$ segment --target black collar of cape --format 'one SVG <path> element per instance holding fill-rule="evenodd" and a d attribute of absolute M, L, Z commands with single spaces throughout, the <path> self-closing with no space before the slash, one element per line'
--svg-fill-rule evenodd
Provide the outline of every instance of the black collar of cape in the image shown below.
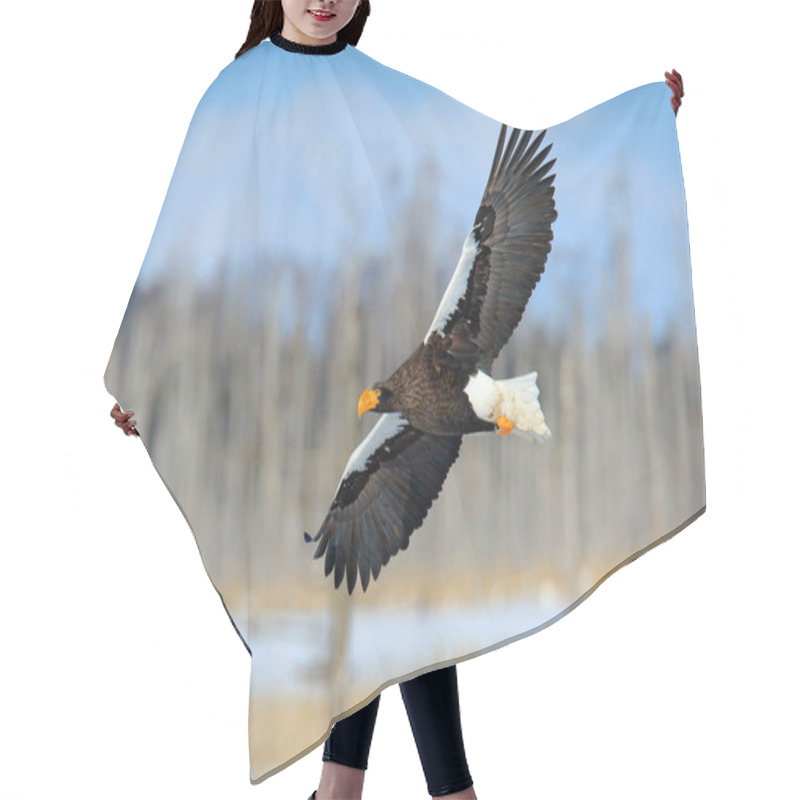
<path fill-rule="evenodd" d="M 282 49 L 292 52 L 314 55 L 329 55 L 339 53 L 347 47 L 347 41 L 344 39 L 338 39 L 332 43 L 321 45 L 311 45 L 301 44 L 290 40 L 284 37 L 279 33 L 275 33 L 270 38 L 271 42 Z"/>

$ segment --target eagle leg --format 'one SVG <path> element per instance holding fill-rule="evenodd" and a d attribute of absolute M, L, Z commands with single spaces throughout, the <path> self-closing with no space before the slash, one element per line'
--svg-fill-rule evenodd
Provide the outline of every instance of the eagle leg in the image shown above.
<path fill-rule="evenodd" d="M 507 416 L 501 415 L 496 421 L 497 428 L 496 433 L 499 435 L 508 435 L 512 431 L 514 427 L 514 423 L 509 420 Z"/>

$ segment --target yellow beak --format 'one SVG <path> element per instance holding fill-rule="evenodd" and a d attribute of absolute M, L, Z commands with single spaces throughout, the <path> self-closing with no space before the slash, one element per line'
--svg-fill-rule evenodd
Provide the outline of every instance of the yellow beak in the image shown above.
<path fill-rule="evenodd" d="M 378 405 L 380 393 L 380 390 L 366 389 L 360 396 L 358 404 L 358 414 L 359 418 L 366 412 L 372 410 Z"/>

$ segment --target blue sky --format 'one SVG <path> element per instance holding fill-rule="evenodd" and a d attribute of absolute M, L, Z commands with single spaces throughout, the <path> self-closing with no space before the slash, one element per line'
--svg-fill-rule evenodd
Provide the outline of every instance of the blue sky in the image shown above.
<path fill-rule="evenodd" d="M 179 262 L 200 282 L 220 268 L 236 271 L 269 268 L 290 259 L 295 268 L 313 270 L 323 286 L 357 256 L 370 255 L 377 265 L 403 256 L 402 246 L 394 239 L 421 170 L 434 165 L 439 179 L 433 224 L 443 266 L 442 292 L 478 207 L 501 124 L 416 80 L 384 67 L 355 49 L 325 59 L 288 53 L 266 42 L 223 70 L 201 100 L 191 125 L 139 278 L 142 286 Z M 631 263 L 631 299 L 637 310 L 648 315 L 659 333 L 670 320 L 692 308 L 683 190 L 674 121 L 666 85 L 655 83 L 623 94 L 547 130 L 555 158 L 557 221 L 545 275 L 535 292 L 527 314 L 554 327 L 565 319 L 564 304 L 575 299 L 583 306 L 590 324 L 602 319 L 617 296 L 604 294 L 616 236 L 628 237 Z"/>

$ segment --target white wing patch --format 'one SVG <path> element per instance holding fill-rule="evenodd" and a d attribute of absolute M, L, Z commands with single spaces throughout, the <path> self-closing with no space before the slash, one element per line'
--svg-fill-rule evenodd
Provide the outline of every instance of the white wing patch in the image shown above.
<path fill-rule="evenodd" d="M 335 493 L 338 493 L 343 481 L 352 473 L 364 469 L 369 458 L 389 439 L 410 425 L 400 413 L 383 413 L 369 433 L 352 453 Z"/>
<path fill-rule="evenodd" d="M 436 313 L 432 324 L 425 336 L 424 343 L 427 344 L 430 336 L 435 332 L 441 334 L 452 315 L 457 308 L 459 300 L 466 294 L 469 276 L 473 268 L 476 255 L 478 251 L 478 242 L 473 231 L 470 231 L 464 243 L 459 261 L 455 271 L 449 283 Z"/>

